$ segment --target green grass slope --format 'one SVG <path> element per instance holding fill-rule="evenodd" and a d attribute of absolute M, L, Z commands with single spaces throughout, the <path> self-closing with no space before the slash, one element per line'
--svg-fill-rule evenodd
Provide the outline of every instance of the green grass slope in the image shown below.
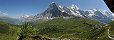
<path fill-rule="evenodd" d="M 91 40 L 109 40 L 109 38 L 107 36 L 106 28 L 105 28 L 101 26 L 102 24 L 97 21 L 84 18 L 75 17 L 75 18 L 66 19 L 60 18 L 55 18 L 55 19 L 43 22 L 38 23 L 40 22 L 34 22 L 36 23 L 32 26 L 37 30 L 38 35 L 47 36 L 45 37 L 61 39 L 67 38 L 66 39 L 83 40 L 88 40 L 86 39 Z"/>
<path fill-rule="evenodd" d="M 16 40 L 17 39 L 20 28 L 19 28 L 15 26 L 11 26 L 11 25 L 4 22 L 0 22 L 0 40 Z"/>

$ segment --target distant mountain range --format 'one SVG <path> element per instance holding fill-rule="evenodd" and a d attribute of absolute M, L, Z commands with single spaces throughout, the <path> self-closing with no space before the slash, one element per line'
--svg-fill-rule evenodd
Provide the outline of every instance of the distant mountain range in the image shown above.
<path fill-rule="evenodd" d="M 11 24 L 13 24 L 18 25 L 16 24 L 21 25 L 22 24 L 22 20 L 21 19 L 9 17 L 7 13 L 0 11 L 0 21 L 5 22 Z"/>
<path fill-rule="evenodd" d="M 42 19 L 52 19 L 58 17 L 80 17 L 87 18 L 95 20 L 97 20 L 103 23 L 107 23 L 111 22 L 114 18 L 114 14 L 104 10 L 101 10 L 96 8 L 91 10 L 82 10 L 78 7 L 76 5 L 68 6 L 70 7 L 62 6 L 60 5 L 53 2 L 54 3 L 51 3 L 45 11 L 41 13 L 31 17 L 27 17 L 29 18 L 27 19 L 32 18 L 35 20 Z"/>
<path fill-rule="evenodd" d="M 23 23 L 22 20 L 15 18 L 13 18 L 5 16 L 0 16 L 0 21 L 1 21 L 11 24 L 18 25 L 16 24 L 21 25 Z"/>
<path fill-rule="evenodd" d="M 57 17 L 62 17 L 66 18 L 64 17 L 68 18 L 73 17 L 77 17 L 88 18 L 94 20 L 96 20 L 102 23 L 108 23 L 114 20 L 114 14 L 107 11 L 97 9 L 97 8 L 90 10 L 82 10 L 78 7 L 75 5 L 70 6 L 66 7 L 67 6 L 62 6 L 53 2 L 54 3 L 51 3 L 45 11 L 39 14 L 32 16 L 27 15 L 23 16 L 20 16 L 22 17 L 15 19 L 17 18 L 6 17 L 0 16 L 0 20 L 4 20 L 6 22 L 14 24 L 20 24 L 24 22 L 25 21 L 35 21 L 41 19 L 45 19 L 45 20 L 49 19 L 53 19 Z"/>

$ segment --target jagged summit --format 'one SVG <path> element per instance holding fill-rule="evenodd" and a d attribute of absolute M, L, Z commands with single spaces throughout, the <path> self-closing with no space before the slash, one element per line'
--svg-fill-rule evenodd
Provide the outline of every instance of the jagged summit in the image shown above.
<path fill-rule="evenodd" d="M 70 9 L 75 10 L 79 10 L 79 7 L 75 6 L 77 5 L 71 4 L 73 5 L 69 7 Z"/>
<path fill-rule="evenodd" d="M 107 12 L 103 12 L 103 10 L 100 10 L 96 8 L 94 9 L 84 11 L 86 10 L 79 10 L 81 9 L 77 6 L 73 4 L 73 5 L 67 7 L 65 6 L 60 5 L 54 2 L 52 2 L 47 9 L 48 10 L 46 10 L 39 15 L 35 15 L 34 18 L 35 19 L 44 19 L 42 18 L 51 19 L 57 17 L 80 17 L 87 18 L 100 21 L 100 22 L 107 23 L 111 21 L 113 19 L 114 19 L 113 15 L 111 13 Z M 110 16 L 111 15 L 113 16 Z"/>
<path fill-rule="evenodd" d="M 56 2 L 52 2 L 51 4 L 55 3 Z"/>
<path fill-rule="evenodd" d="M 54 2 L 53 2 L 48 6 L 51 7 L 55 7 L 59 5 Z"/>

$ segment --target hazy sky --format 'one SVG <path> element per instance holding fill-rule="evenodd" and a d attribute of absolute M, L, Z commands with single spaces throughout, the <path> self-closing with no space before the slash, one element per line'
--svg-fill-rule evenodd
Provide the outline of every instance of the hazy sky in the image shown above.
<path fill-rule="evenodd" d="M 61 5 L 66 6 L 71 6 L 73 4 L 77 5 L 80 9 L 84 10 L 96 8 L 104 10 L 108 10 L 109 12 L 109 10 L 105 4 L 103 0 L 0 0 L 0 10 L 1 12 L 5 12 L 8 16 L 13 17 L 18 17 L 24 15 L 33 15 L 43 12 L 45 9 L 46 11 L 46 9 L 50 3 L 51 4 L 53 2 L 54 2 Z"/>

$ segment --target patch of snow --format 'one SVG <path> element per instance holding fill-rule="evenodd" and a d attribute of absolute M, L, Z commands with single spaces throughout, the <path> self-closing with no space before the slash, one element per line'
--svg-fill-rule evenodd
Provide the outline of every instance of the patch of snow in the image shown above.
<path fill-rule="evenodd" d="M 65 10 L 62 10 L 62 12 L 65 12 Z"/>
<path fill-rule="evenodd" d="M 105 9 L 102 14 L 106 16 L 109 16 L 110 15 Z"/>
<path fill-rule="evenodd" d="M 97 9 L 93 9 L 93 11 L 99 11 Z"/>
<path fill-rule="evenodd" d="M 112 14 L 113 19 L 114 18 L 114 14 Z"/>
<path fill-rule="evenodd" d="M 114 21 L 114 19 L 112 19 L 110 20 Z"/>
<path fill-rule="evenodd" d="M 88 12 L 94 14 L 94 11 L 92 10 L 88 10 Z"/>
<path fill-rule="evenodd" d="M 71 13 L 75 16 L 78 16 L 83 17 L 80 13 L 79 11 L 75 11 L 75 12 L 71 10 L 70 9 Z"/>
<path fill-rule="evenodd" d="M 52 4 L 54 3 L 56 2 L 52 2 Z"/>
<path fill-rule="evenodd" d="M 70 10 L 72 14 L 76 16 L 76 13 L 71 10 Z"/>
<path fill-rule="evenodd" d="M 92 13 L 87 16 L 92 17 L 94 15 L 96 15 Z"/>
<path fill-rule="evenodd" d="M 60 5 L 59 6 L 60 8 L 64 8 Z"/>
<path fill-rule="evenodd" d="M 72 10 L 79 10 L 79 6 L 78 8 L 77 6 L 73 4 L 71 7 L 68 7 Z"/>

